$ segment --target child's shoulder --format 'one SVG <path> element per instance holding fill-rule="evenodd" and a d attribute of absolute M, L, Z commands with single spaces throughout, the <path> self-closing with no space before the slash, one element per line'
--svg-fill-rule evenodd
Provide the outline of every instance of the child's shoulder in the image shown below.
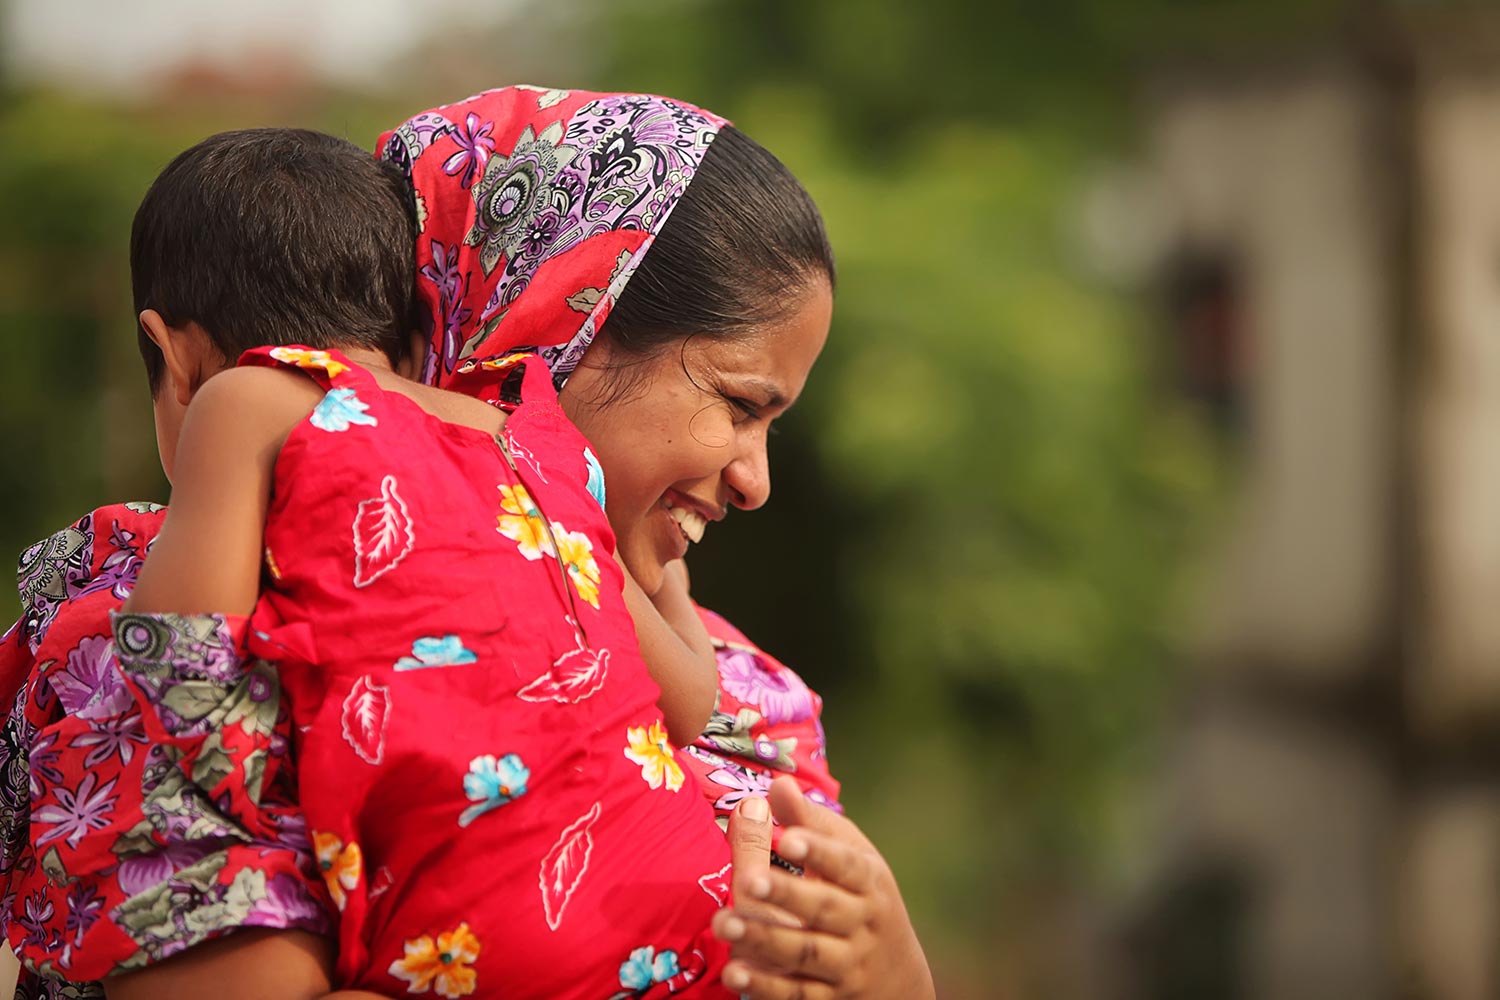
<path fill-rule="evenodd" d="M 284 439 L 291 428 L 307 417 L 324 395 L 324 389 L 311 379 L 295 371 L 281 368 L 242 366 L 225 370 L 207 379 L 194 395 L 188 407 L 185 427 L 190 424 L 219 438 L 226 438 L 247 446 Z"/>
<path fill-rule="evenodd" d="M 206 380 L 193 397 L 190 408 L 218 412 L 228 409 L 243 411 L 247 407 L 259 414 L 297 413 L 302 417 L 324 394 L 324 390 L 317 382 L 298 371 L 286 368 L 242 365 L 218 373 Z"/>

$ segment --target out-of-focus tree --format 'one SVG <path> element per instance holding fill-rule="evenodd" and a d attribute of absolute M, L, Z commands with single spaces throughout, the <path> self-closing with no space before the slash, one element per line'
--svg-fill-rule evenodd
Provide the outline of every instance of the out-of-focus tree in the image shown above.
<path fill-rule="evenodd" d="M 716 530 L 694 567 L 695 588 L 824 690 L 833 766 L 847 784 L 847 803 L 891 857 L 952 988 L 1024 996 L 1082 995 L 1042 938 L 1070 919 L 1069 904 L 1129 877 L 1141 773 L 1174 664 L 1185 576 L 1218 506 L 1218 453 L 1208 428 L 1167 379 L 1145 289 L 1110 290 L 1085 277 L 1064 226 L 1090 170 L 1129 151 L 1141 70 L 1158 58 L 1207 58 L 1254 39 L 1331 36 L 1352 26 L 1348 3 L 1063 0 L 1055 4 L 843 1 L 610 3 L 586 29 L 612 53 L 596 84 L 679 95 L 725 113 L 794 168 L 824 210 L 840 265 L 834 334 L 802 402 L 772 447 L 777 489 L 767 510 Z"/>

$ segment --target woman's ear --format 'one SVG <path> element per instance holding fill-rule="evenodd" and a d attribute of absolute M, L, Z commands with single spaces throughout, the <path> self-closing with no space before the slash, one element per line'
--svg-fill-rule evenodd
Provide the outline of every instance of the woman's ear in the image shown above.
<path fill-rule="evenodd" d="M 180 405 L 186 406 L 206 378 L 224 366 L 218 351 L 200 325 L 192 321 L 180 327 L 170 326 L 157 310 L 147 309 L 141 312 L 138 319 L 141 328 L 162 353 L 168 386 L 164 388 L 172 392 Z"/>

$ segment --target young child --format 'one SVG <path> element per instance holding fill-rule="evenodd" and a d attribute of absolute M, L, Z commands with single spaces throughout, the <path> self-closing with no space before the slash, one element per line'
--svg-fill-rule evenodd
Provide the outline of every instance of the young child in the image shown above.
<path fill-rule="evenodd" d="M 174 484 L 173 505 L 113 633 L 121 683 L 109 703 L 53 721 L 33 739 L 32 769 L 47 767 L 45 747 L 143 723 L 150 747 L 115 747 L 78 779 L 65 804 L 33 812 L 34 867 L 13 886 L 34 904 L 84 915 L 67 941 L 12 923 L 11 943 L 34 969 L 79 980 L 140 967 L 238 925 L 300 926 L 257 917 L 275 908 L 276 879 L 298 874 L 257 865 L 248 846 L 276 838 L 288 814 L 262 794 L 294 780 L 338 928 L 337 984 L 390 994 L 578 996 L 715 995 L 723 951 L 706 926 L 724 900 L 728 852 L 707 805 L 675 762 L 637 642 L 583 439 L 561 413 L 545 366 L 525 354 L 470 365 L 463 378 L 493 384 L 501 409 L 404 379 L 414 239 L 402 181 L 355 147 L 313 132 L 260 130 L 214 136 L 174 160 L 144 199 L 132 238 L 132 266 L 163 463 Z M 277 996 L 320 995 L 329 981 L 264 970 Z M 693 655 L 657 618 L 640 629 L 668 657 Z M 291 776 L 283 743 L 290 734 L 298 770 Z M 277 663 L 245 663 L 244 649 Z"/>

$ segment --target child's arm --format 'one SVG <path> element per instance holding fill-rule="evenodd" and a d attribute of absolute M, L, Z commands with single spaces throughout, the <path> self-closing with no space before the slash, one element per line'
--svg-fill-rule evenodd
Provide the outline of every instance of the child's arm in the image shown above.
<path fill-rule="evenodd" d="M 172 503 L 124 609 L 140 613 L 201 613 L 250 614 L 258 597 L 263 533 L 275 460 L 288 433 L 316 404 L 322 393 L 315 383 L 294 373 L 262 368 L 228 369 L 205 382 L 189 405 L 174 453 Z M 262 997 L 323 998 L 331 988 L 333 943 L 309 931 L 251 929 L 193 946 L 181 954 L 144 969 L 103 980 L 109 1000 L 215 997 L 219 1000 L 255 1000 Z"/>
<path fill-rule="evenodd" d="M 175 452 L 171 506 L 124 610 L 133 612 L 218 613 L 246 615 L 254 608 L 259 589 L 263 531 L 275 459 L 288 433 L 316 404 L 322 393 L 314 383 L 294 373 L 264 368 L 236 368 L 221 373 L 206 381 L 189 405 Z"/>
<path fill-rule="evenodd" d="M 711 716 L 718 687 L 717 663 L 712 643 L 689 597 L 686 564 L 678 560 L 666 566 L 662 584 L 656 596 L 648 598 L 626 571 L 625 598 L 635 624 L 641 652 L 651 675 L 661 689 L 660 705 L 672 742 L 681 747 L 691 743 L 701 734 Z"/>

